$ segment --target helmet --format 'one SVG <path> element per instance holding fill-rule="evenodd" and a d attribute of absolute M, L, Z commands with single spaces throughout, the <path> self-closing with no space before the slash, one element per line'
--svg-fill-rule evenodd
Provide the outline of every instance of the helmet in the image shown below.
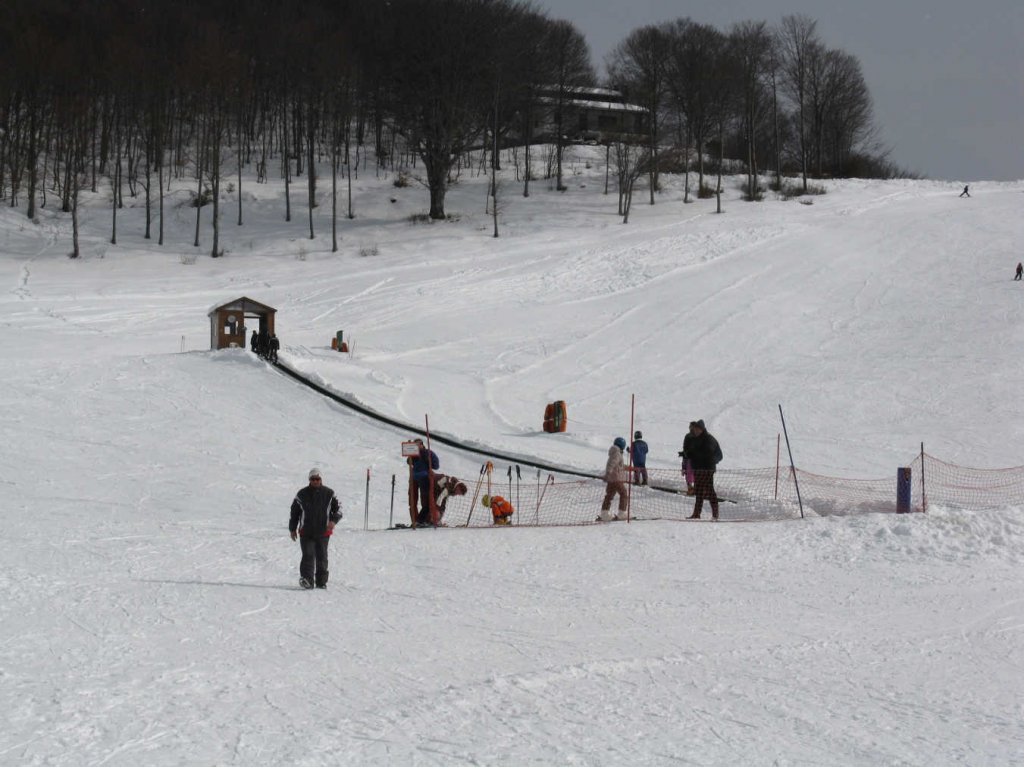
<path fill-rule="evenodd" d="M 485 494 L 482 499 L 482 505 L 485 507 L 489 508 L 491 504 L 491 498 L 490 496 Z"/>
<path fill-rule="evenodd" d="M 626 447 L 626 443 L 625 439 L 621 437 L 616 437 L 613 444 L 620 449 L 624 449 Z"/>
<path fill-rule="evenodd" d="M 639 440 L 643 438 L 642 433 L 642 432 L 638 430 L 634 434 L 634 440 Z"/>

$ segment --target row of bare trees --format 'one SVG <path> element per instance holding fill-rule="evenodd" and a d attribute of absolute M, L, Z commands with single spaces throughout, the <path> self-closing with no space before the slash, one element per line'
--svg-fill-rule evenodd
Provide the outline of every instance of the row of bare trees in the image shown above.
<path fill-rule="evenodd" d="M 550 19 L 525 0 L 308 0 L 299 6 L 272 0 L 8 0 L 0 5 L 0 197 L 35 218 L 37 205 L 55 204 L 72 216 L 76 256 L 80 191 L 110 188 L 111 240 L 117 243 L 117 215 L 126 195 L 145 198 L 145 237 L 164 241 L 164 208 L 172 180 L 191 180 L 196 214 L 194 245 L 200 247 L 201 208 L 213 205 L 212 256 L 221 254 L 221 185 L 237 186 L 237 224 L 243 224 L 242 180 L 284 179 L 284 219 L 292 220 L 292 185 L 303 182 L 310 238 L 315 237 L 313 209 L 320 204 L 318 168 L 331 167 L 332 247 L 338 248 L 339 181 L 349 181 L 347 216 L 352 217 L 351 180 L 371 148 L 378 168 L 421 162 L 433 218 L 445 218 L 445 196 L 453 173 L 470 147 L 489 147 L 496 168 L 500 146 L 513 143 L 525 149 L 524 195 L 529 195 L 530 146 L 537 123 L 554 122 L 554 174 L 560 190 L 568 103 L 578 88 L 597 84 L 587 44 L 573 24 Z M 793 153 L 792 126 L 799 128 L 799 155 L 803 172 L 837 172 L 870 129 L 870 102 L 855 58 L 820 47 L 811 21 L 796 16 L 772 34 L 762 25 L 741 25 L 727 35 L 688 21 L 637 30 L 620 46 L 610 67 L 614 83 L 652 110 L 651 155 L 668 139 L 705 150 L 716 136 L 721 153 L 728 137 L 746 136 L 745 156 L 753 174 L 766 145 L 773 147 L 776 169 Z M 793 108 L 788 114 L 778 105 L 776 81 Z M 696 152 L 701 175 L 704 151 Z"/>
<path fill-rule="evenodd" d="M 806 193 L 808 176 L 892 175 L 896 172 L 877 143 L 870 94 L 857 59 L 846 52 L 828 48 L 820 39 L 815 21 L 805 15 L 785 16 L 774 29 L 765 22 L 738 22 L 726 32 L 685 19 L 637 28 L 608 57 L 607 65 L 612 85 L 649 110 L 648 144 L 651 204 L 658 185 L 658 148 L 668 144 L 682 148 L 684 156 L 694 155 L 699 187 L 704 188 L 705 158 L 713 147 L 720 155 L 742 160 L 746 168 L 748 200 L 759 198 L 759 170 L 773 167 L 779 187 L 783 170 L 798 171 Z"/>
<path fill-rule="evenodd" d="M 319 191 L 317 173 L 322 161 L 332 168 L 333 239 L 337 249 L 338 175 L 351 177 L 367 144 L 380 168 L 397 162 L 400 151 L 422 163 L 433 218 L 445 218 L 445 197 L 452 171 L 470 146 L 501 146 L 513 132 L 528 144 L 539 106 L 538 84 L 556 83 L 562 93 L 595 80 L 586 43 L 572 24 L 551 20 L 520 0 L 309 0 L 298 7 L 275 0 L 152 0 L 144 4 L 128 0 L 10 0 L 0 6 L 0 194 L 12 207 L 26 201 L 30 218 L 54 196 L 62 209 L 76 215 L 79 191 L 108 180 L 111 188 L 111 240 L 117 242 L 117 213 L 125 195 L 145 194 L 146 238 L 154 227 L 162 244 L 164 195 L 172 178 L 194 178 L 197 247 L 201 207 L 214 205 L 213 255 L 219 255 L 220 188 L 230 174 L 238 188 L 238 223 L 242 224 L 242 168 L 254 168 L 258 181 L 278 172 L 285 182 L 285 219 L 292 220 L 292 185 L 304 176 L 311 238 Z"/>

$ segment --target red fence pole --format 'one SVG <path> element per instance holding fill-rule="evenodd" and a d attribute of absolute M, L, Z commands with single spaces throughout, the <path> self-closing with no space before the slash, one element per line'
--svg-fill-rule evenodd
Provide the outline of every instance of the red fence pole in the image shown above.
<path fill-rule="evenodd" d="M 428 500 L 430 512 L 431 524 L 436 527 L 439 521 L 439 517 L 435 499 L 435 495 L 434 491 L 435 485 L 435 481 L 434 472 L 432 466 L 431 443 L 429 423 L 429 416 L 425 413 L 425 428 L 427 440 L 427 446 L 428 454 L 427 458 L 428 478 Z"/>
<path fill-rule="evenodd" d="M 633 485 L 634 470 L 633 461 L 633 456 L 634 442 L 633 437 L 634 433 L 635 403 L 635 394 L 631 394 L 630 438 L 630 455 L 627 479 L 627 524 L 631 519 L 631 489 Z"/>

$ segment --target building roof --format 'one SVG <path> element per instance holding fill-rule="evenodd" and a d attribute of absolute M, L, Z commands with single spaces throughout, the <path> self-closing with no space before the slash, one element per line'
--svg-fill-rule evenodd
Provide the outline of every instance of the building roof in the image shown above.
<path fill-rule="evenodd" d="M 642 106 L 618 101 L 603 101 L 589 100 L 574 98 L 569 98 L 562 102 L 564 106 L 580 109 L 588 109 L 611 112 L 621 112 L 646 113 L 650 110 Z M 542 97 L 538 100 L 543 104 L 552 105 L 557 104 L 557 100 L 552 97 Z"/>
<path fill-rule="evenodd" d="M 229 310 L 242 312 L 269 313 L 276 313 L 276 309 L 247 297 L 243 296 L 232 301 L 214 307 L 208 312 L 208 316 L 212 316 L 221 310 Z"/>

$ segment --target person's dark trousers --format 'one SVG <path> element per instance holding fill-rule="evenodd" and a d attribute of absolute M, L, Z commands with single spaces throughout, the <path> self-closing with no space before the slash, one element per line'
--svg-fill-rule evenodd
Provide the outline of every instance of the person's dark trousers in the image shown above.
<path fill-rule="evenodd" d="M 310 581 L 319 587 L 326 586 L 329 577 L 328 562 L 328 551 L 329 537 L 308 538 L 304 537 L 300 538 L 302 556 L 300 564 L 300 576 Z"/>
<path fill-rule="evenodd" d="M 703 469 L 694 471 L 695 502 L 693 514 L 693 518 L 699 518 L 705 499 L 710 501 L 713 518 L 717 519 L 719 514 L 719 501 L 713 484 L 714 478 L 714 471 Z"/>
<path fill-rule="evenodd" d="M 417 485 L 418 499 L 420 515 L 429 523 L 431 518 L 430 509 L 430 479 L 429 476 L 421 480 L 417 480 Z"/>

